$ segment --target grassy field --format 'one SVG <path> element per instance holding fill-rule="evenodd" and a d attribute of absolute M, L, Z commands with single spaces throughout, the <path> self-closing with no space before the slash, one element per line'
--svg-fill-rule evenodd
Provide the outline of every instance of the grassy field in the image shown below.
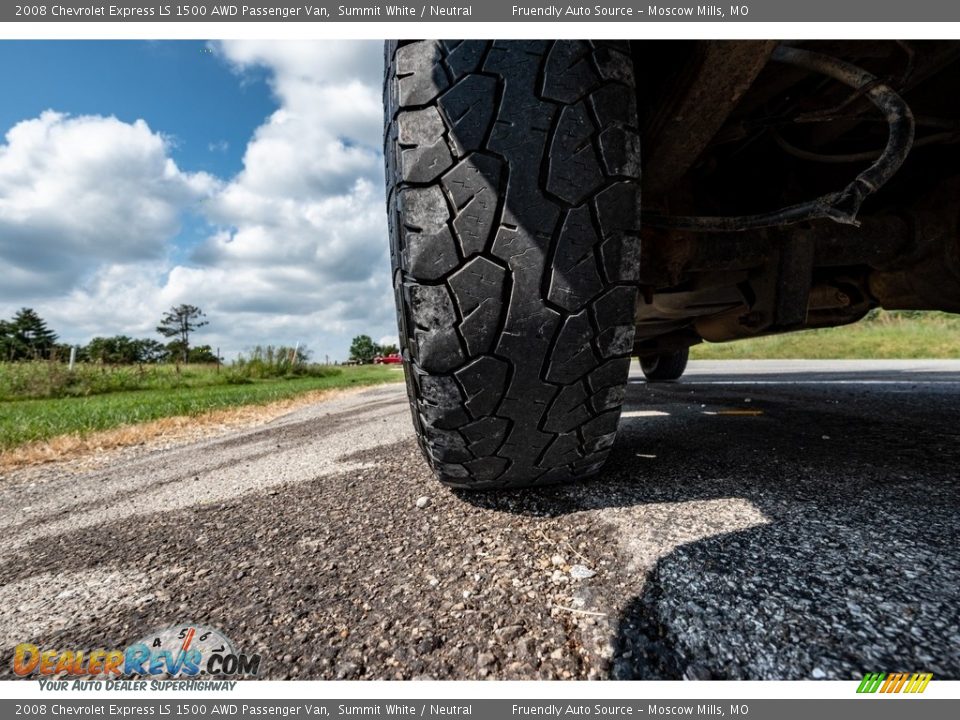
<path fill-rule="evenodd" d="M 311 391 L 393 382 L 402 380 L 402 372 L 395 366 L 303 366 L 272 377 L 256 377 L 264 373 L 256 370 L 202 366 L 182 366 L 179 371 L 170 366 L 106 368 L 95 366 L 78 366 L 71 379 L 65 366 L 49 363 L 0 364 L 0 451 L 66 434 L 84 434 L 174 416 L 194 416 L 215 410 L 247 405 L 258 405 L 286 399 Z"/>
<path fill-rule="evenodd" d="M 271 356 L 258 356 L 228 367 L 153 365 L 116 367 L 80 363 L 72 373 L 61 363 L 0 363 L 0 452 L 63 435 L 85 436 L 94 432 L 176 416 L 195 416 L 213 411 L 289 399 L 307 392 L 399 381 L 403 375 L 396 366 L 330 366 L 286 363 Z M 693 359 L 960 358 L 960 316 L 937 313 L 873 313 L 865 321 L 846 327 L 802 332 L 720 344 L 705 343 L 692 348 Z"/>
<path fill-rule="evenodd" d="M 691 348 L 691 359 L 833 359 L 856 358 L 895 359 L 937 358 L 960 358 L 960 316 L 943 313 L 893 313 L 876 311 L 861 322 L 843 327 L 806 331 L 719 344 L 704 343 Z"/>

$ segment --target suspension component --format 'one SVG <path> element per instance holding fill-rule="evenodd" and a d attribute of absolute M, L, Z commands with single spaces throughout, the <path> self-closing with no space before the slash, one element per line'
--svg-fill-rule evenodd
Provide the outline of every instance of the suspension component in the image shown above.
<path fill-rule="evenodd" d="M 888 141 L 881 155 L 842 190 L 821 196 L 813 200 L 766 213 L 742 216 L 670 216 L 653 213 L 642 215 L 643 223 L 649 226 L 694 232 L 729 232 L 788 225 L 818 219 L 829 219 L 841 224 L 858 225 L 857 215 L 864 200 L 882 187 L 900 168 L 913 146 L 915 123 L 910 108 L 897 92 L 868 72 L 848 62 L 823 54 L 780 44 L 772 53 L 771 60 L 825 75 L 862 92 L 883 114 L 889 126 Z"/>

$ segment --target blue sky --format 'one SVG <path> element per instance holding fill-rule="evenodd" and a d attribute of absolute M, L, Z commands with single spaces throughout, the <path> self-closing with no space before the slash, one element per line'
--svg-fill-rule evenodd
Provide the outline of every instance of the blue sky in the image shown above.
<path fill-rule="evenodd" d="M 243 153 L 254 130 L 278 107 L 267 84 L 267 71 L 262 68 L 246 69 L 241 76 L 209 48 L 207 41 L 155 42 L 131 41 L 96 42 L 84 41 L 4 41 L 0 43 L 0 67 L 16 70 L 0 74 L 0 131 L 5 132 L 16 123 L 50 108 L 76 115 L 113 115 L 127 123 L 143 117 L 153 130 L 173 138 L 172 156 L 182 168 L 193 171 L 203 170 L 225 177 L 241 170 Z"/>
<path fill-rule="evenodd" d="M 256 344 L 301 342 L 313 349 L 317 357 L 345 358 L 351 337 L 365 332 L 382 341 L 395 341 L 396 331 L 390 291 L 381 152 L 381 47 L 373 41 L 0 41 L 0 93 L 0 268 L 0 318 L 25 305 L 39 310 L 64 341 L 82 343 L 97 335 L 153 336 L 157 319 L 170 306 L 184 301 L 202 306 L 211 321 L 198 341 L 221 347 L 228 358 Z"/>

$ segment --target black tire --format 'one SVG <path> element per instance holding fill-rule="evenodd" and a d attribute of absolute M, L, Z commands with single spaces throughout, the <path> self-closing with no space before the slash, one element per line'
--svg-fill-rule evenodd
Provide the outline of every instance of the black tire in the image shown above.
<path fill-rule="evenodd" d="M 386 44 L 385 103 L 385 152 L 388 214 L 400 340 L 414 425 L 425 457 L 442 482 L 459 488 L 517 487 L 586 478 L 600 470 L 615 439 L 632 349 L 639 255 L 639 153 L 632 63 L 627 44 L 562 41 L 426 41 Z"/>
<path fill-rule="evenodd" d="M 679 379 L 685 371 L 689 357 L 689 349 L 685 348 L 679 351 L 640 358 L 641 368 L 646 379 L 651 382 L 670 381 Z"/>

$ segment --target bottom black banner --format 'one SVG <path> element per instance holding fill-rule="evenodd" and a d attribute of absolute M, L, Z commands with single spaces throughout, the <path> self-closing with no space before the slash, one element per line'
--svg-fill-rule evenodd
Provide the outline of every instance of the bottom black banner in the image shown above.
<path fill-rule="evenodd" d="M 851 699 L 829 700 L 798 700 L 776 699 L 746 700 L 588 700 L 543 701 L 490 699 L 476 700 L 404 700 L 386 701 L 326 700 L 210 700 L 155 699 L 133 700 L 81 699 L 32 700 L 28 701 L 0 700 L 0 718 L 60 718 L 65 716 L 91 718 L 223 717 L 234 718 L 325 718 L 338 719 L 361 717 L 376 720 L 406 716 L 424 718 L 468 717 L 480 720 L 589 717 L 593 718 L 632 717 L 749 718 L 753 720 L 808 720 L 813 717 L 842 717 L 846 720 L 867 719 L 872 720 L 901 719 L 908 713 L 911 720 L 921 720 L 960 717 L 960 700 L 871 696 Z"/>

